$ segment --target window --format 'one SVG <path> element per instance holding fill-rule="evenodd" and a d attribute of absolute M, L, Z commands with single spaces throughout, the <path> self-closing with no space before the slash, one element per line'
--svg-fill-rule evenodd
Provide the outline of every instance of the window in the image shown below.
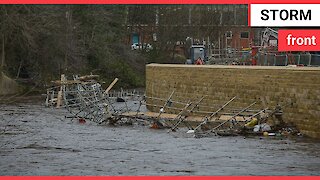
<path fill-rule="evenodd" d="M 249 32 L 241 32 L 240 34 L 240 38 L 244 38 L 248 39 L 249 37 Z"/>

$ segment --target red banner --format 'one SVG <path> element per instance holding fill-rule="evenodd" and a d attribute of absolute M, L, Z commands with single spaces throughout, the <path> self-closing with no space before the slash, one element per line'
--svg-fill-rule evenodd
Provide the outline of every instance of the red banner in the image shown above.
<path fill-rule="evenodd" d="M 300 29 L 302 30 L 279 30 L 278 33 L 279 33 L 278 38 L 278 51 L 320 51 L 320 40 L 319 42 L 320 34 L 320 30 L 304 30 Z"/>

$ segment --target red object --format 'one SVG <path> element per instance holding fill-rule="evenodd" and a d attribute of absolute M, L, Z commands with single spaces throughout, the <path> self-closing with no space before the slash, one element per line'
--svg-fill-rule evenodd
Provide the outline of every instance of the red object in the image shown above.
<path fill-rule="evenodd" d="M 305 30 L 301 29 L 297 30 L 281 30 L 281 28 L 278 32 L 278 51 L 320 51 L 320 30 Z"/>
<path fill-rule="evenodd" d="M 197 65 L 203 65 L 204 63 L 202 59 L 200 58 L 198 58 L 195 63 Z"/>
<path fill-rule="evenodd" d="M 252 65 L 257 65 L 257 60 L 256 56 L 258 52 L 258 47 L 252 47 L 251 51 L 251 55 Z"/>
<path fill-rule="evenodd" d="M 83 124 L 86 123 L 85 119 L 81 118 L 79 118 L 79 123 Z"/>
<path fill-rule="evenodd" d="M 153 123 L 150 128 L 155 129 L 159 129 L 159 126 L 155 123 Z"/>

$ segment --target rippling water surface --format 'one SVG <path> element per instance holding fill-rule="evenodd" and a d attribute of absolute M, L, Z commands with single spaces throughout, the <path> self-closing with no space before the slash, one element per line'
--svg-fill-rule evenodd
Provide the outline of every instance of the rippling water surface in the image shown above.
<path fill-rule="evenodd" d="M 47 108 L 40 105 L 23 104 L 25 105 L 8 106 L 0 105 L 0 175 L 320 175 L 320 143 L 303 138 L 293 139 L 283 139 L 266 137 L 262 138 L 256 137 L 252 138 L 236 137 L 212 137 L 196 139 L 182 131 L 168 134 L 166 130 L 153 130 L 140 125 L 118 127 L 100 126 L 89 122 L 82 124 L 65 119 L 66 111 Z"/>

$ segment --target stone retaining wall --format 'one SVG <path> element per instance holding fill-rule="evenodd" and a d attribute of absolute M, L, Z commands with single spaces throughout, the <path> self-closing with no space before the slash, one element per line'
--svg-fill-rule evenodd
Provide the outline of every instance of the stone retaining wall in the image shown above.
<path fill-rule="evenodd" d="M 311 137 L 320 138 L 320 67 L 290 67 L 268 66 L 240 66 L 190 65 L 149 64 L 146 68 L 146 95 L 149 97 L 155 97 L 163 99 L 167 99 L 173 90 L 175 90 L 172 100 L 181 102 L 196 101 L 204 95 L 206 95 L 202 105 L 209 107 L 204 107 L 199 111 L 213 111 L 218 107 L 226 102 L 234 96 L 238 96 L 236 100 L 230 104 L 230 108 L 243 108 L 253 102 L 258 102 L 252 109 L 261 109 L 266 107 L 273 108 L 278 104 L 287 104 L 292 102 L 293 106 L 287 106 L 284 110 L 284 120 L 295 124 L 302 133 Z M 147 99 L 148 109 L 152 111 L 158 112 L 161 105 L 162 107 L 165 101 Z M 185 105 L 175 103 L 175 108 L 168 109 L 167 112 L 176 113 Z"/>

